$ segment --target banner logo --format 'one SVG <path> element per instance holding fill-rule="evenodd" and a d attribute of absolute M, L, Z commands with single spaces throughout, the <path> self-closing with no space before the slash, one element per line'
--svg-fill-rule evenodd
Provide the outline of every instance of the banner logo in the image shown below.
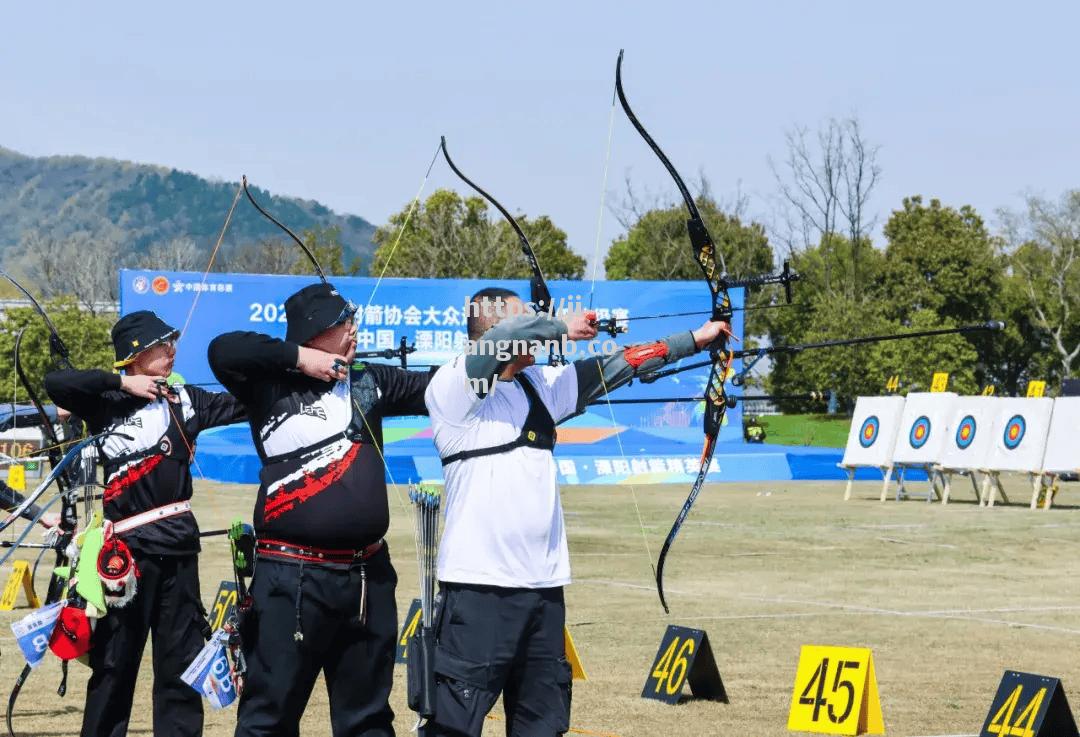
<path fill-rule="evenodd" d="M 168 293 L 169 289 L 169 280 L 164 276 L 156 276 L 151 283 L 151 287 L 154 293 L 158 295 L 164 295 Z"/>

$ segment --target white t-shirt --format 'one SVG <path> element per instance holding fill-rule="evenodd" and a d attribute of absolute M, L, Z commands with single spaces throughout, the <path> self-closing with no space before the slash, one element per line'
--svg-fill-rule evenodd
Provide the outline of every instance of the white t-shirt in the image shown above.
<path fill-rule="evenodd" d="M 508 452 L 462 460 L 445 466 L 445 525 L 438 557 L 438 577 L 441 581 L 518 588 L 546 588 L 570 584 L 569 556 L 554 459 L 550 451 L 521 446 Z M 495 389 L 480 399 L 468 383 L 464 354 L 439 368 L 430 381 L 425 397 L 437 450 L 442 458 L 461 451 L 492 447 L 513 441 L 521 432 L 528 413 L 528 398 L 517 382 L 495 381 Z M 577 411 L 577 377 L 573 366 L 529 367 L 523 371 L 556 423 Z"/>

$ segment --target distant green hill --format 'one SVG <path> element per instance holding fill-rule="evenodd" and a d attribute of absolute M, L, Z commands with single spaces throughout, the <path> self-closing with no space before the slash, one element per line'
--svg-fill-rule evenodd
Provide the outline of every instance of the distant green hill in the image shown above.
<path fill-rule="evenodd" d="M 35 231 L 58 240 L 79 232 L 120 238 L 133 253 L 145 251 L 151 244 L 187 237 L 210 253 L 239 182 L 214 182 L 176 169 L 109 159 L 74 156 L 31 157 L 0 147 L 0 254 L 17 245 L 26 232 Z M 337 214 L 315 201 L 272 196 L 254 187 L 253 193 L 267 209 L 297 232 L 315 225 L 339 226 L 347 257 L 360 256 L 364 271 L 371 264 L 373 225 L 361 217 Z M 280 231 L 245 202 L 238 206 L 225 241 L 226 245 L 252 243 L 261 239 L 283 237 Z"/>

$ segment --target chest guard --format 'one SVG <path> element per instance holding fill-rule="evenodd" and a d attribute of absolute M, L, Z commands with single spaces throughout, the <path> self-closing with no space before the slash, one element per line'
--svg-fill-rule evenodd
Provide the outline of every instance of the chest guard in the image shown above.
<path fill-rule="evenodd" d="M 452 463 L 477 457 L 507 453 L 518 447 L 529 447 L 551 451 L 554 447 L 557 433 L 554 421 L 530 380 L 520 373 L 514 379 L 522 387 L 528 402 L 528 413 L 519 436 L 510 442 L 486 448 L 464 450 L 440 459 L 444 467 Z"/>
<path fill-rule="evenodd" d="M 375 442 L 365 417 L 377 406 L 380 396 L 374 375 L 368 371 L 363 371 L 363 365 L 350 371 L 348 398 L 351 415 L 349 423 L 343 431 L 333 433 L 327 437 L 287 452 L 275 455 L 266 455 L 260 442 L 256 443 L 256 448 L 265 466 L 305 457 L 341 440 L 370 444 Z M 295 412 L 298 404 L 296 397 L 288 397 L 279 411 L 284 418 Z"/>

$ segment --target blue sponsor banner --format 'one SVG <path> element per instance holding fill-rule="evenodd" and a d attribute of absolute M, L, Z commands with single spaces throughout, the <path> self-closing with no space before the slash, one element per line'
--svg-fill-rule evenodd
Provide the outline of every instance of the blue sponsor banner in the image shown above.
<path fill-rule="evenodd" d="M 285 298 L 316 279 L 312 276 L 238 274 L 123 270 L 119 273 L 121 314 L 148 309 L 182 331 L 175 369 L 186 383 L 219 390 L 206 360 L 207 346 L 216 335 L 234 330 L 251 330 L 282 338 L 286 332 Z M 701 450 L 704 405 L 699 403 L 599 405 L 560 426 L 557 456 L 573 456 L 576 471 L 563 474 L 568 482 L 606 483 L 640 479 L 681 482 L 696 475 L 694 464 Z M 331 280 L 343 295 L 361 307 L 358 313 L 358 351 L 396 348 L 403 337 L 418 350 L 407 357 L 410 366 L 440 365 L 463 350 L 466 343 L 466 307 L 469 297 L 482 288 L 495 285 L 510 288 L 527 298 L 529 288 L 526 280 L 426 279 L 384 279 L 379 285 L 373 277 L 335 277 Z M 559 310 L 594 306 L 599 318 L 624 318 L 703 309 L 703 315 L 628 321 L 629 332 L 618 337 L 618 346 L 650 341 L 697 327 L 707 319 L 710 297 L 703 281 L 597 282 L 592 296 L 588 281 L 554 281 L 549 284 Z M 437 477 L 438 466 L 426 418 L 397 418 L 386 422 L 388 456 L 408 456 L 388 462 L 403 473 L 422 475 L 429 467 Z M 652 384 L 633 383 L 614 392 L 615 398 L 700 397 L 708 377 L 707 368 L 666 377 Z M 742 442 L 742 405 L 728 411 L 720 441 Z M 594 342 L 571 344 L 570 361 L 615 347 L 603 333 Z M 233 454 L 246 444 L 256 465 L 247 429 L 230 430 L 216 439 Z M 252 471 L 234 455 L 228 463 L 234 470 L 214 477 L 238 475 L 249 481 Z M 733 333 L 742 337 L 744 316 L 740 310 L 733 318 Z M 742 307 L 743 289 L 732 291 L 733 306 Z M 722 479 L 721 468 L 713 467 L 709 476 Z M 699 361 L 708 356 L 702 353 L 682 361 Z M 623 462 L 623 452 L 628 459 L 639 458 L 636 464 Z M 200 464 L 206 444 L 200 441 Z M 397 359 L 377 359 L 394 364 Z"/>

